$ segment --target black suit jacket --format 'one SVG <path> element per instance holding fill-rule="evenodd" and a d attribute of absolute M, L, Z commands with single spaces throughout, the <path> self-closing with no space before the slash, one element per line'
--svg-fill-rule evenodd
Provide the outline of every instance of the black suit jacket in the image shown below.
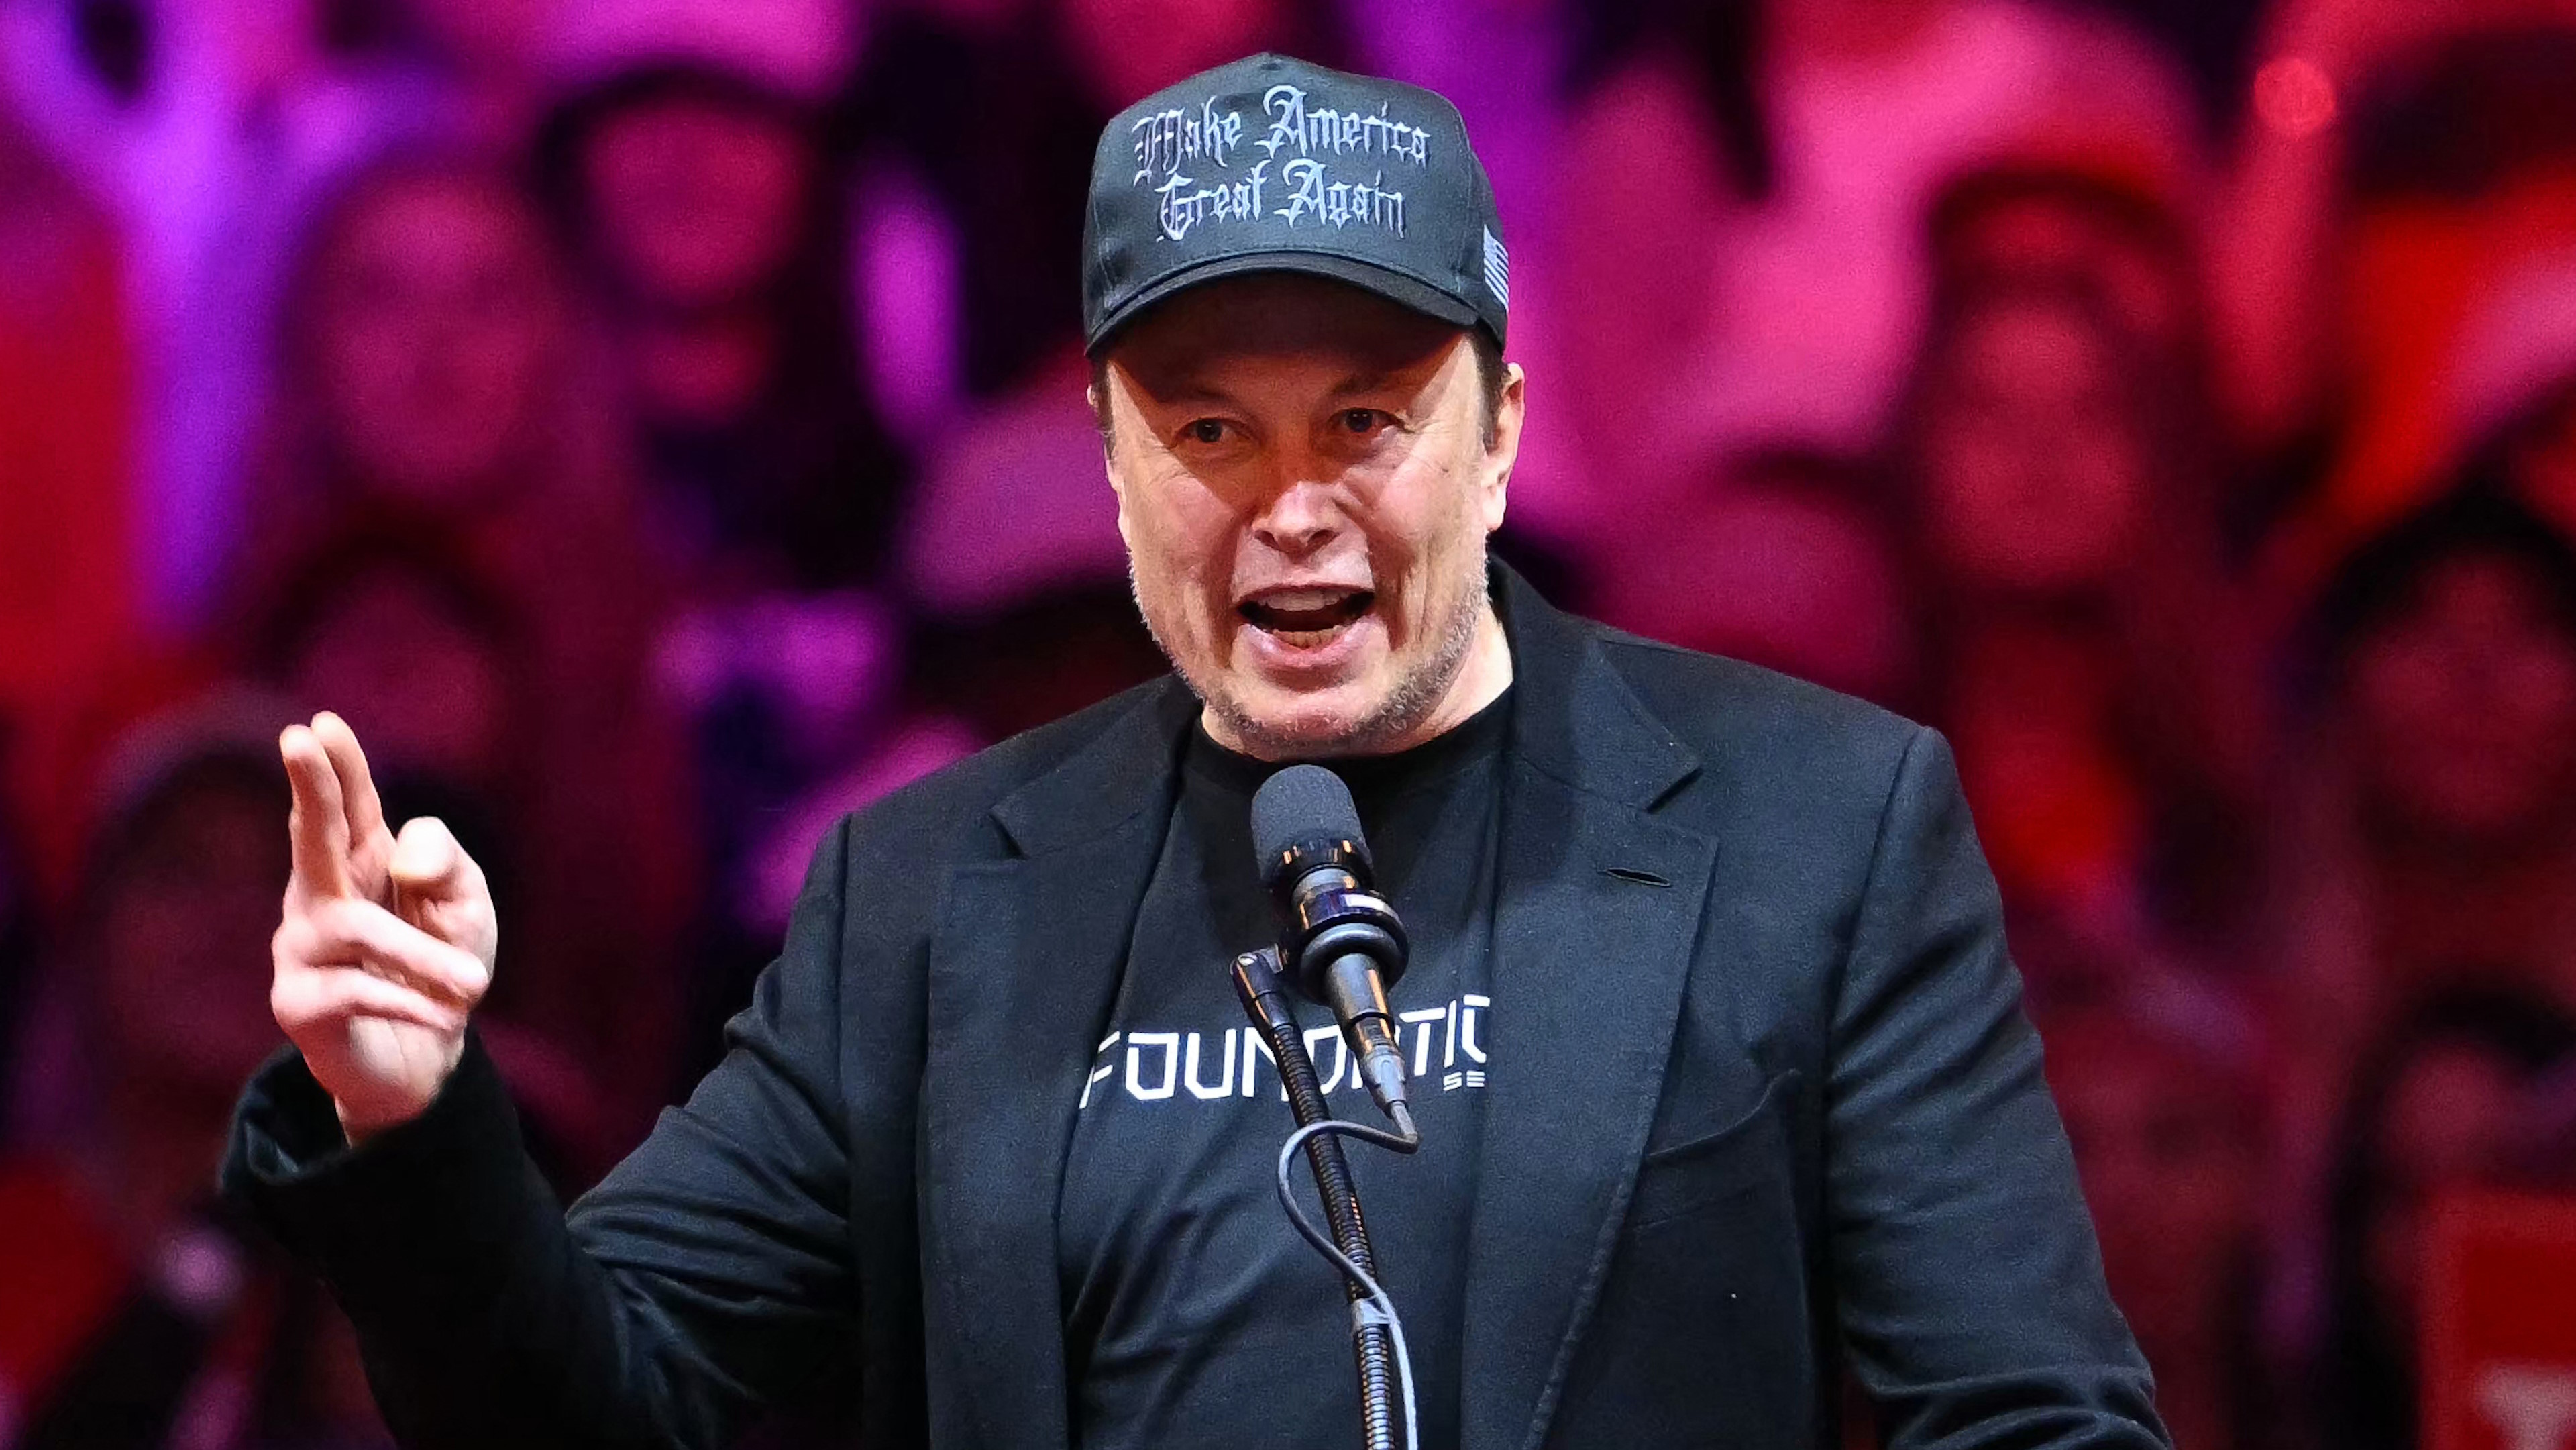
<path fill-rule="evenodd" d="M 1489 1030 L 1512 1058 L 1488 1089 L 1462 1342 L 1467 1450 L 1578 1446 L 1816 1447 L 1834 1436 L 1840 1365 L 1856 1370 L 1896 1447 L 2163 1445 L 2144 1367 L 2111 1301 L 2003 939 L 1999 905 L 1940 737 L 1867 706 L 1742 665 L 1625 637 L 1560 613 L 1497 570 L 1516 672 Z M 348 1152 L 322 1093 L 290 1055 L 251 1085 L 226 1166 L 226 1183 L 329 1280 L 359 1327 L 381 1403 L 410 1444 L 709 1445 L 819 1376 L 855 1377 L 864 1443 L 1056 1450 L 1071 1443 L 1054 1214 L 1075 1113 L 1169 817 L 1195 701 L 1168 678 L 976 756 L 846 819 L 820 847 L 781 957 L 763 976 L 721 1066 L 600 1186 L 562 1215 L 524 1163 L 506 1098 L 477 1050 L 424 1117 Z"/>

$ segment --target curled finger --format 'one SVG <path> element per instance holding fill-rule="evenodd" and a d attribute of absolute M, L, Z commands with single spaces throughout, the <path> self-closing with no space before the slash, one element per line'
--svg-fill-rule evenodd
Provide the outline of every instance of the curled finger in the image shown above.
<path fill-rule="evenodd" d="M 482 960 L 472 952 L 438 938 L 370 901 L 343 898 L 317 904 L 307 916 L 313 933 L 312 961 L 361 966 L 402 982 L 414 990 L 460 1009 L 470 1009 L 481 997 L 490 979 Z"/>
<path fill-rule="evenodd" d="M 281 974 L 272 987 L 271 1008 L 278 1022 L 292 1040 L 316 1029 L 358 1018 L 384 1019 L 411 1024 L 444 1036 L 463 1031 L 465 1011 L 425 995 L 400 982 L 353 967 L 326 967 Z"/>

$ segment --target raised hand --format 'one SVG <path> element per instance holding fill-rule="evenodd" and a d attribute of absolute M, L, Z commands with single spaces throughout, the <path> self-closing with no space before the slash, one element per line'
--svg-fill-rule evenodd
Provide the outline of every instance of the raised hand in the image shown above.
<path fill-rule="evenodd" d="M 497 922 L 484 874 L 436 818 L 418 818 L 391 832 L 356 736 L 339 716 L 326 711 L 282 734 L 279 744 L 292 785 L 292 871 L 273 948 L 272 1012 L 334 1103 L 352 1143 L 420 1114 L 460 1060 L 467 1017 L 489 986 L 497 942 Z"/>

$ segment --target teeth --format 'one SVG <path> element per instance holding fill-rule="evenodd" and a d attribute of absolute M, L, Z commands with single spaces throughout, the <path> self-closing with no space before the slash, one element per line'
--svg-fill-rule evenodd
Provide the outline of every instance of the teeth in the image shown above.
<path fill-rule="evenodd" d="M 1346 589 L 1319 588 L 1276 591 L 1255 596 L 1251 601 L 1267 608 L 1291 611 L 1330 607 L 1339 604 L 1358 591 Z"/>
<path fill-rule="evenodd" d="M 1324 630 L 1282 630 L 1272 631 L 1273 637 L 1293 647 L 1304 648 L 1317 647 L 1327 642 L 1340 632 L 1343 627 L 1338 625 Z"/>

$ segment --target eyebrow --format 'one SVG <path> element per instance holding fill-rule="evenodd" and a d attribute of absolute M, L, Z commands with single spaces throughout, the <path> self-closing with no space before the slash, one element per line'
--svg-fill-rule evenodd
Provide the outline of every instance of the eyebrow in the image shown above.
<path fill-rule="evenodd" d="M 1218 385 L 1194 379 L 1176 383 L 1168 392 L 1156 390 L 1131 371 L 1130 376 L 1136 386 L 1160 406 L 1178 408 L 1201 404 L 1229 407 L 1243 406 L 1237 397 Z M 1339 399 L 1370 394 L 1391 388 L 1403 388 L 1402 369 L 1373 369 L 1344 377 L 1327 390 L 1327 398 Z"/>
<path fill-rule="evenodd" d="M 1228 407 L 1239 406 L 1239 402 L 1232 394 L 1212 385 L 1192 382 L 1180 385 L 1167 392 L 1158 392 L 1149 388 L 1143 389 L 1149 398 L 1165 407 L 1185 407 L 1195 404 L 1211 404 Z"/>
<path fill-rule="evenodd" d="M 1338 398 L 1373 393 L 1399 385 L 1399 380 L 1392 370 L 1380 370 L 1351 376 L 1336 384 L 1328 395 Z"/>

